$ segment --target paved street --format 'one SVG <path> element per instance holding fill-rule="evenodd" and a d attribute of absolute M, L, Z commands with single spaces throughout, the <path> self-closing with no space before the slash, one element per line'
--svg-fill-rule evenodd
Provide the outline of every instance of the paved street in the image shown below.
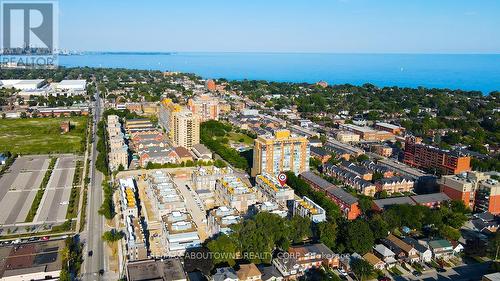
<path fill-rule="evenodd" d="M 193 190 L 194 189 L 189 190 L 186 185 L 190 186 L 192 181 L 182 179 L 174 178 L 174 181 L 182 195 L 185 199 L 186 207 L 191 215 L 193 219 L 198 227 L 198 232 L 202 241 L 208 237 L 207 233 L 207 229 L 206 212 L 203 207 L 203 204 L 197 195 Z"/>
<path fill-rule="evenodd" d="M 399 277 L 395 277 L 394 280 L 425 280 L 429 281 L 438 280 L 468 281 L 471 280 L 481 280 L 482 276 L 488 273 L 488 269 L 491 263 L 472 263 L 474 264 L 469 264 L 452 268 L 447 270 L 446 272 L 439 273 L 435 271 L 425 274 L 419 277 L 411 276 Z"/>
<path fill-rule="evenodd" d="M 103 194 L 102 185 L 103 175 L 95 169 L 95 163 L 97 155 L 97 124 L 101 117 L 101 101 L 98 90 L 96 91 L 95 98 L 96 99 L 93 116 L 93 120 L 94 124 L 92 133 L 91 156 L 91 162 L 89 174 L 91 178 L 89 192 L 89 197 L 87 211 L 87 218 L 86 233 L 81 236 L 86 237 L 84 256 L 85 262 L 82 272 L 83 276 L 83 280 L 104 280 L 103 277 L 99 273 L 100 270 L 105 270 L 104 265 L 104 247 L 102 238 L 104 219 L 98 212 L 99 209 L 103 200 Z M 92 250 L 92 256 L 87 255 Z"/>

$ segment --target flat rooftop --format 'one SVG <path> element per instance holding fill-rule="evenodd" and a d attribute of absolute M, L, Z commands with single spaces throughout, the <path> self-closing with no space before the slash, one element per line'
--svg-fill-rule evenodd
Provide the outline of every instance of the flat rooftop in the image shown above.
<path fill-rule="evenodd" d="M 12 246 L 0 247 L 0 279 L 30 273 L 56 271 L 62 269 L 62 258 L 60 253 L 62 252 L 65 246 L 65 240 L 58 240 L 56 241 L 52 241 L 29 243 L 13 245 Z"/>
<path fill-rule="evenodd" d="M 182 280 L 186 280 L 186 274 L 183 268 L 181 261 L 178 259 L 168 259 L 164 260 L 157 261 L 153 260 L 149 260 L 136 262 L 132 262 L 127 264 L 127 272 L 128 280 L 130 281 L 163 280 L 167 281 Z"/>

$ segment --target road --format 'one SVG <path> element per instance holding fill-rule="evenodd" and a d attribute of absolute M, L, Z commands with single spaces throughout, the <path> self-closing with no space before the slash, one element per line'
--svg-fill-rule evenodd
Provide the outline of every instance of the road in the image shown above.
<path fill-rule="evenodd" d="M 194 221 L 198 227 L 198 234 L 203 242 L 207 237 L 208 239 L 206 213 L 202 202 L 197 195 L 192 189 L 188 189 L 185 185 L 191 185 L 191 181 L 182 179 L 173 179 L 183 197 L 185 198 L 186 206 Z"/>
<path fill-rule="evenodd" d="M 491 263 L 486 262 L 484 263 L 477 263 L 467 264 L 460 266 L 448 269 L 444 272 L 440 273 L 433 271 L 422 275 L 418 277 L 412 276 L 405 276 L 407 277 L 399 276 L 393 279 L 397 281 L 404 280 L 420 280 L 433 281 L 437 280 L 448 281 L 452 280 L 454 281 L 459 280 L 457 281 L 481 280 L 482 276 L 487 273 Z"/>
<path fill-rule="evenodd" d="M 87 280 L 91 281 L 98 280 L 105 280 L 99 273 L 100 270 L 105 270 L 104 265 L 104 247 L 102 237 L 103 231 L 104 219 L 98 212 L 103 200 L 103 193 L 102 184 L 103 174 L 96 170 L 95 166 L 97 155 L 97 142 L 98 138 L 97 133 L 97 125 L 101 118 L 101 100 L 99 94 L 98 88 L 96 83 L 95 104 L 93 111 L 93 120 L 94 124 L 92 132 L 91 157 L 90 156 L 91 162 L 89 174 L 91 179 L 90 181 L 89 196 L 87 211 L 88 212 L 87 216 L 88 218 L 86 230 L 86 250 L 84 253 L 85 265 L 83 271 L 83 280 Z M 92 256 L 87 255 L 92 250 Z"/>

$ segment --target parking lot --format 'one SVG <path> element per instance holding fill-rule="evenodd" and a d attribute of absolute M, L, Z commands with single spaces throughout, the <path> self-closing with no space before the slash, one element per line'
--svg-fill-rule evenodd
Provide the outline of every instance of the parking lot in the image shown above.
<path fill-rule="evenodd" d="M 76 158 L 73 156 L 65 156 L 63 157 L 59 157 L 53 170 L 45 192 L 41 202 L 39 211 L 35 217 L 35 222 L 64 222 L 66 217 L 67 208 L 72 186 L 73 178 L 75 172 L 76 162 Z"/>
<path fill-rule="evenodd" d="M 37 191 L 42 181 L 48 167 L 50 161 L 48 156 L 19 156 L 10 168 L 0 179 L 0 225 L 20 223 L 25 221 L 27 215 Z"/>
<path fill-rule="evenodd" d="M 50 160 L 49 156 L 23 156 L 16 159 L 16 160 L 6 173 L 0 179 L 0 225 L 5 227 L 18 225 L 24 223 L 33 201 L 46 173 L 49 166 Z M 60 223 L 65 221 L 66 215 L 76 164 L 76 156 L 69 155 L 65 155 L 57 158 L 56 162 L 40 204 L 36 216 L 31 224 L 36 225 L 51 223 Z"/>

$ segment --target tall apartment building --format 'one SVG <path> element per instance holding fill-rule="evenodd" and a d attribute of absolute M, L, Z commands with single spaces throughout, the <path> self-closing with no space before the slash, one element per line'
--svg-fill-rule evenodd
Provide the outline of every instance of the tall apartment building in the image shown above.
<path fill-rule="evenodd" d="M 495 215 L 500 214 L 500 184 L 498 180 L 493 179 L 489 178 L 480 182 L 478 188 L 476 192 L 476 199 L 475 210 L 481 212 L 489 212 Z"/>
<path fill-rule="evenodd" d="M 173 130 L 171 139 L 174 146 L 179 146 L 184 147 L 190 149 L 196 144 L 200 143 L 200 123 L 199 119 L 196 115 L 191 112 L 187 110 L 182 110 L 182 111 L 174 115 L 172 127 Z"/>
<path fill-rule="evenodd" d="M 407 137 L 405 142 L 404 159 L 405 164 L 415 167 L 427 169 L 433 169 L 445 175 L 457 174 L 471 170 L 470 161 L 470 157 L 459 153 L 460 152 L 444 150 L 428 145 L 421 143 L 421 139 L 416 137 Z"/>
<path fill-rule="evenodd" d="M 218 120 L 220 111 L 219 106 L 219 100 L 215 97 L 210 95 L 204 94 L 195 97 L 188 100 L 188 108 L 195 114 L 199 115 L 202 123 L 209 120 Z"/>
<path fill-rule="evenodd" d="M 469 172 L 464 174 L 444 176 L 439 180 L 440 190 L 452 199 L 463 201 L 466 206 L 473 210 L 481 212 L 490 212 L 493 214 L 500 214 L 500 185 L 498 181 L 490 178 L 490 176 L 481 172 Z"/>
<path fill-rule="evenodd" d="M 309 143 L 306 137 L 300 137 L 292 134 L 287 130 L 281 130 L 275 132 L 274 136 L 270 135 L 260 135 L 254 142 L 253 166 L 251 173 L 253 177 L 259 174 L 266 173 L 272 175 L 278 175 L 280 172 L 291 171 L 298 175 L 303 172 L 309 170 L 309 166 L 310 150 Z"/>
<path fill-rule="evenodd" d="M 169 138 L 173 146 L 179 146 L 191 149 L 194 145 L 199 143 L 200 139 L 200 120 L 198 115 L 179 105 L 175 104 L 169 99 L 164 99 L 160 108 L 159 121 L 160 123 L 166 131 Z"/>

